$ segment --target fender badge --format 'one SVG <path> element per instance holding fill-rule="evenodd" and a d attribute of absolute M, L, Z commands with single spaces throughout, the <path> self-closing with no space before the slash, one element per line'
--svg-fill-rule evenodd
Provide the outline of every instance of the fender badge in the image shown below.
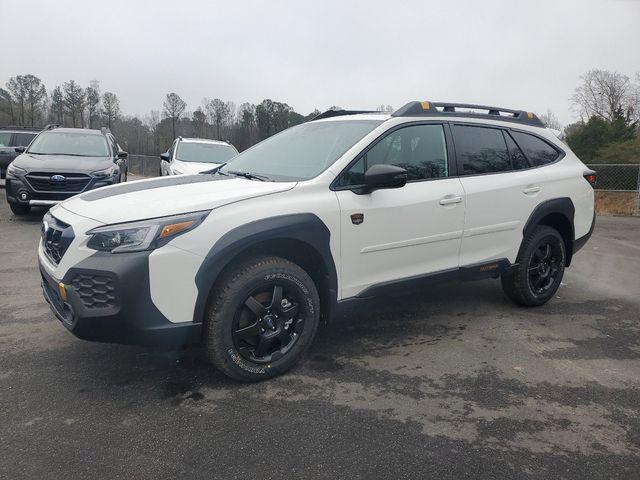
<path fill-rule="evenodd" d="M 351 219 L 351 220 L 354 225 L 359 225 L 363 223 L 364 219 L 364 214 L 360 213 L 355 213 L 350 215 Z"/>

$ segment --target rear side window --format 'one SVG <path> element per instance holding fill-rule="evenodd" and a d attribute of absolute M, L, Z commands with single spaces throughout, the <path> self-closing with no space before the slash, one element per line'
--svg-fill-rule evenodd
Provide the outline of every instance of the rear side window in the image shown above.
<path fill-rule="evenodd" d="M 512 170 L 509 154 L 502 130 L 498 129 L 472 126 L 454 125 L 453 128 L 455 144 L 461 175 L 473 175 L 489 173 L 505 172 Z"/>
<path fill-rule="evenodd" d="M 534 166 L 542 166 L 553 162 L 559 158 L 560 152 L 546 142 L 532 135 L 519 132 L 512 132 L 514 138 L 529 160 Z"/>
<path fill-rule="evenodd" d="M 36 135 L 35 133 L 16 133 L 14 134 L 13 145 L 16 146 L 21 146 L 28 147 L 31 142 Z"/>

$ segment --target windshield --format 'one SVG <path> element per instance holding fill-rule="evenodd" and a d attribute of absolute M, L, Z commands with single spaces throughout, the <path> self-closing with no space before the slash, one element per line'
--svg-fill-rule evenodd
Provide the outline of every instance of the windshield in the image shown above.
<path fill-rule="evenodd" d="M 32 143 L 28 149 L 28 153 L 35 154 L 49 154 L 81 156 L 102 157 L 109 156 L 107 143 L 103 135 L 75 132 L 59 132 L 51 131 L 41 133 Z"/>
<path fill-rule="evenodd" d="M 232 146 L 209 143 L 179 142 L 175 158 L 180 161 L 188 162 L 214 163 L 218 164 L 226 162 L 237 155 L 237 151 Z"/>
<path fill-rule="evenodd" d="M 259 143 L 236 157 L 221 169 L 222 173 L 231 171 L 245 172 L 265 176 L 272 180 L 305 180 L 313 178 L 325 170 L 350 148 L 367 134 L 383 122 L 381 120 L 352 120 L 344 121 L 309 122 L 288 129 Z"/>

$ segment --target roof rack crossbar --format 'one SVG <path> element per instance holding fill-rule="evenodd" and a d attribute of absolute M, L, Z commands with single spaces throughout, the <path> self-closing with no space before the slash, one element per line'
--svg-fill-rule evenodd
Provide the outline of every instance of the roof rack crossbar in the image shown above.
<path fill-rule="evenodd" d="M 536 115 L 531 112 L 500 107 L 472 104 L 455 103 L 443 102 L 416 101 L 408 103 L 391 114 L 396 117 L 415 116 L 435 116 L 437 115 L 448 116 L 484 118 L 491 117 L 499 117 L 500 120 L 520 123 L 540 127 L 544 127 L 544 125 Z M 469 110 L 479 110 L 483 112 L 473 112 L 461 111 L 458 109 Z"/>
<path fill-rule="evenodd" d="M 312 119 L 312 121 L 317 120 L 339 116 L 350 115 L 362 114 L 373 113 L 383 113 L 378 111 L 368 110 L 328 110 L 322 113 L 321 113 Z"/>

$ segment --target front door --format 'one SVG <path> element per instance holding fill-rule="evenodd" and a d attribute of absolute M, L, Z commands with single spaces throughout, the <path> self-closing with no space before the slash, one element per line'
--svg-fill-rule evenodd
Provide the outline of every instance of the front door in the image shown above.
<path fill-rule="evenodd" d="M 459 253 L 464 221 L 465 198 L 460 179 L 450 177 L 450 164 L 444 125 L 435 123 L 425 123 L 397 128 L 371 146 L 338 178 L 336 190 L 341 212 L 341 299 L 364 293 L 367 288 L 437 272 L 459 268 Z M 393 164 L 408 170 L 408 183 L 402 188 L 376 190 L 367 194 L 356 194 L 351 189 L 363 183 L 364 172 L 373 164 Z"/>

